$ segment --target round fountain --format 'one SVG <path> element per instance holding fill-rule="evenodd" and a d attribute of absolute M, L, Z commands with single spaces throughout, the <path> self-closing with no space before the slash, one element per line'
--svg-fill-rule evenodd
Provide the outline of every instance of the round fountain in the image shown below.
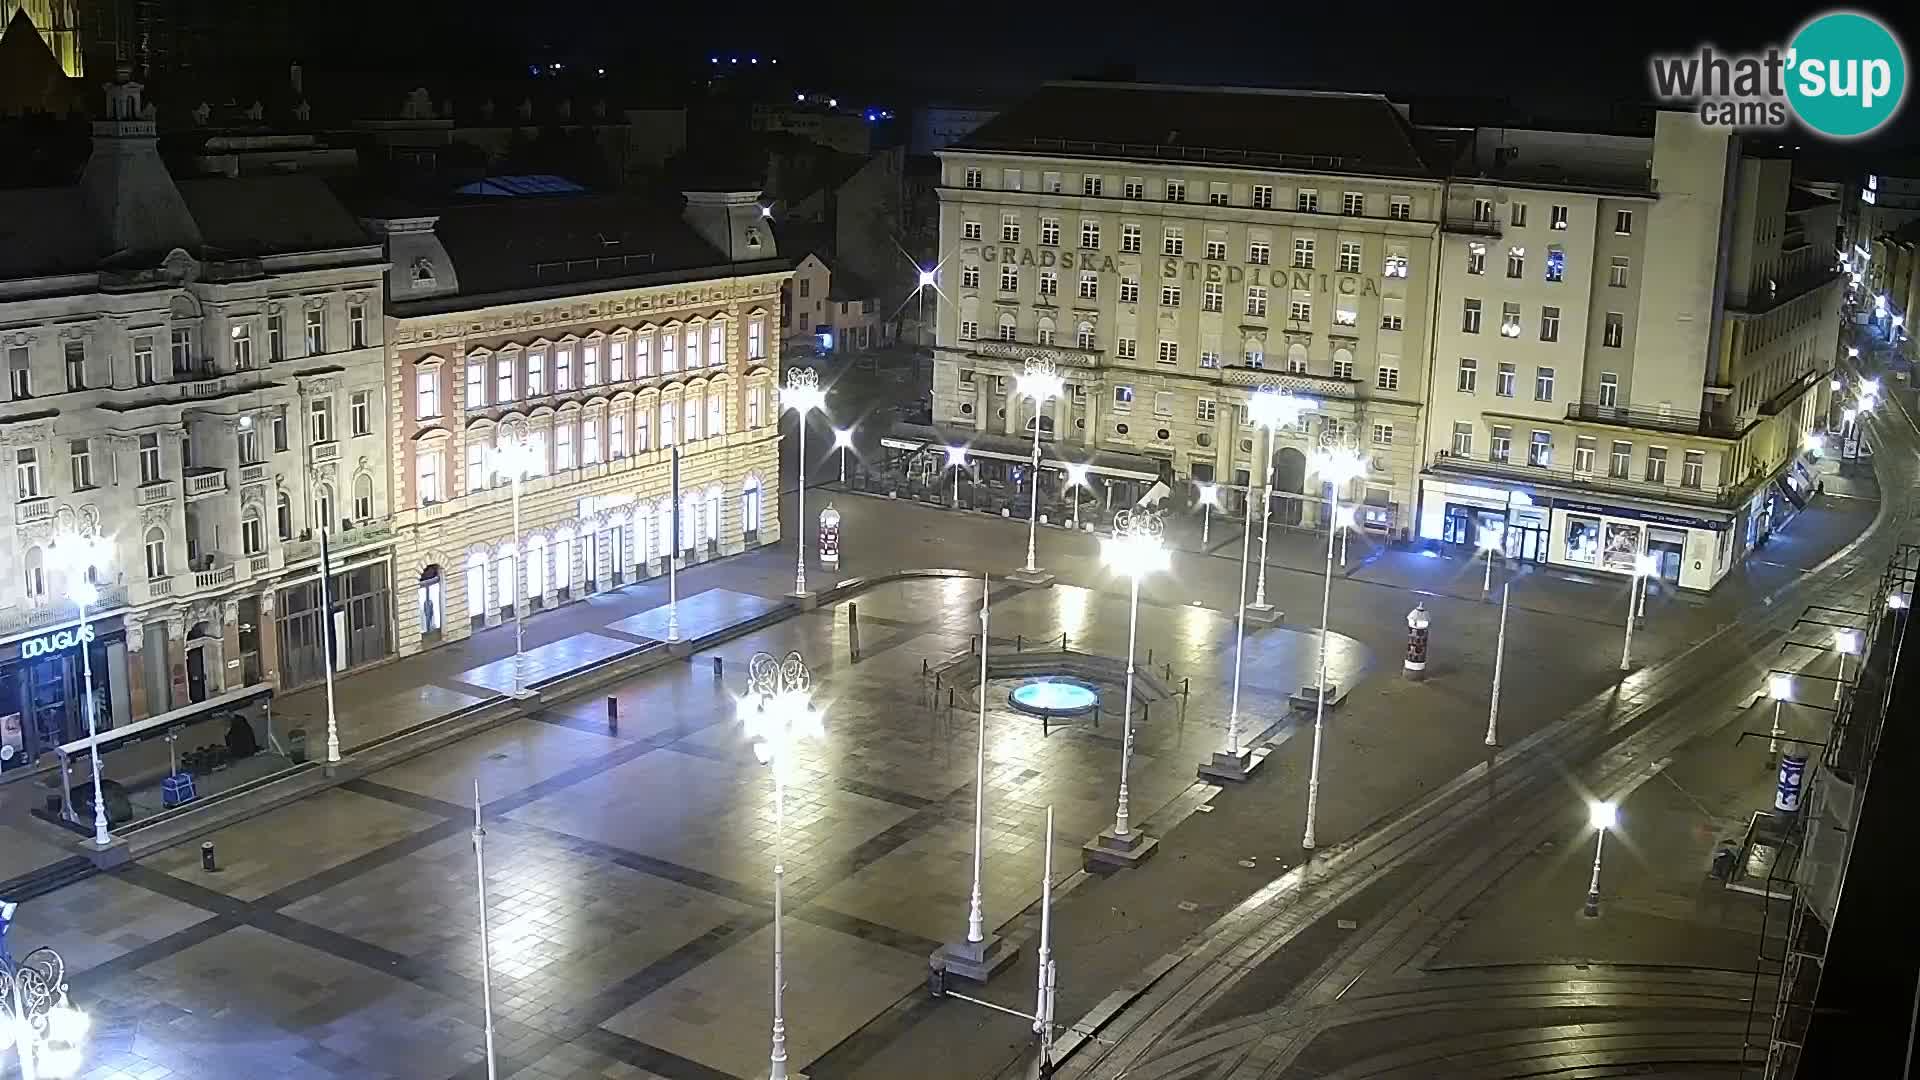
<path fill-rule="evenodd" d="M 1093 684 L 1076 679 L 1052 677 L 1032 679 L 1021 683 L 1009 691 L 1009 705 L 1018 711 L 1048 719 L 1060 719 L 1080 716 L 1093 712 L 1099 705 L 1099 692 Z"/>

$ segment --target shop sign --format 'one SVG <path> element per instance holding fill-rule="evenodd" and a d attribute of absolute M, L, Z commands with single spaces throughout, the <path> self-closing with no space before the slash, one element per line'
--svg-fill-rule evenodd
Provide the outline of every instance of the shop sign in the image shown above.
<path fill-rule="evenodd" d="M 1679 527 L 1723 531 L 1731 527 L 1729 522 L 1694 518 L 1661 512 L 1621 506 L 1607 506 L 1557 498 L 1554 503 L 1555 508 L 1576 512 L 1640 520 Z"/>
<path fill-rule="evenodd" d="M 96 637 L 92 625 L 88 625 L 59 631 L 24 640 L 21 645 L 22 659 L 30 659 L 66 650 L 79 645 L 92 642 Z"/>

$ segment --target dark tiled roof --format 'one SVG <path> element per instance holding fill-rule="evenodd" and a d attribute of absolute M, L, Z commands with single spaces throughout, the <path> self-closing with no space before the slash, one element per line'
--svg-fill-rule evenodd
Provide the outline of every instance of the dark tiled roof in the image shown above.
<path fill-rule="evenodd" d="M 1794 184 L 1790 187 L 1786 210 L 1790 213 L 1798 213 L 1813 209 L 1838 205 L 1835 200 L 1825 195 Z"/>
<path fill-rule="evenodd" d="M 7 279 L 92 271 L 106 253 L 100 249 L 94 220 L 85 206 L 80 187 L 66 187 L 0 191 L 0 278 Z"/>
<path fill-rule="evenodd" d="M 323 182 L 314 176 L 294 175 L 230 178 L 218 177 L 176 181 L 176 185 L 197 225 L 211 257 L 246 257 L 347 248 L 375 243 Z"/>
<path fill-rule="evenodd" d="M 1159 160 L 1396 175 L 1430 175 L 1434 172 L 1417 148 L 1410 125 L 1392 103 L 1379 95 L 1101 83 L 1050 83 L 957 143 L 957 149 L 998 150 L 1087 157 Z"/>
<path fill-rule="evenodd" d="M 463 295 L 471 296 L 585 281 L 610 280 L 722 265 L 726 255 L 700 238 L 676 208 L 624 195 L 609 194 L 464 202 L 441 209 L 436 232 L 455 266 Z"/>

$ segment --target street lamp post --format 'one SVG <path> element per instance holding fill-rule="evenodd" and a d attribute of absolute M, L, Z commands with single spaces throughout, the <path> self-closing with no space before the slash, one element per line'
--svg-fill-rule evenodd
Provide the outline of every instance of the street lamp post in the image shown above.
<path fill-rule="evenodd" d="M 72 534 L 56 542 L 52 549 L 56 563 L 60 567 L 70 597 L 78 609 L 77 635 L 81 640 L 80 649 L 83 672 L 83 706 L 87 723 L 93 790 L 95 845 L 103 849 L 112 843 L 105 803 L 100 756 L 98 750 L 98 720 L 91 666 L 91 647 L 88 638 L 88 608 L 99 600 L 99 592 L 94 580 L 110 563 L 112 543 L 104 537 Z"/>
<path fill-rule="evenodd" d="M 960 471 L 965 468 L 967 461 L 967 451 L 964 446 L 950 445 L 945 448 L 946 467 L 953 470 L 952 485 L 952 496 L 954 509 L 959 509 L 958 490 L 960 475 Z"/>
<path fill-rule="evenodd" d="M 1123 698 L 1122 752 L 1115 821 L 1111 832 L 1101 834 L 1092 845 L 1103 849 L 1103 853 L 1119 859 L 1121 865 L 1135 865 L 1153 848 L 1130 827 L 1128 774 L 1133 744 L 1132 707 L 1134 687 L 1135 653 L 1140 580 L 1148 573 L 1166 569 L 1170 559 L 1164 545 L 1164 524 L 1159 512 L 1132 507 L 1116 513 L 1113 535 L 1103 542 L 1102 561 L 1129 580 L 1130 606 L 1126 671 Z"/>
<path fill-rule="evenodd" d="M 1489 722 L 1484 742 L 1487 747 L 1499 746 L 1497 727 L 1500 703 L 1507 621 L 1509 606 L 1511 582 L 1503 582 L 1503 589 L 1490 703 Z"/>
<path fill-rule="evenodd" d="M 1029 529 L 1026 563 L 1021 577 L 1031 581 L 1043 577 L 1036 564 L 1037 503 L 1041 464 L 1040 430 L 1041 411 L 1047 400 L 1060 396 L 1064 389 L 1064 381 L 1056 372 L 1056 365 L 1050 360 L 1035 357 L 1025 360 L 1025 370 L 1016 380 L 1016 393 L 1032 399 L 1034 408 L 1032 449 L 1028 481 L 1031 489 Z"/>
<path fill-rule="evenodd" d="M 1066 468 L 1067 483 L 1072 496 L 1072 529 L 1078 533 L 1080 526 L 1078 508 L 1078 489 L 1086 484 L 1090 470 L 1086 464 L 1078 463 L 1067 463 Z"/>
<path fill-rule="evenodd" d="M 484 856 L 485 831 L 482 822 L 482 808 L 478 778 L 473 781 L 474 797 L 474 824 L 471 836 L 475 860 L 479 924 L 482 954 L 482 988 L 484 1019 L 484 1046 L 488 1080 L 495 1080 L 497 1073 L 495 1046 L 495 1034 L 491 1001 L 491 953 Z"/>
<path fill-rule="evenodd" d="M 1357 512 L 1352 505 L 1344 505 L 1336 508 L 1334 514 L 1334 526 L 1338 531 L 1340 543 L 1339 563 L 1343 570 L 1348 564 L 1348 543 L 1351 532 L 1357 527 Z"/>
<path fill-rule="evenodd" d="M 525 546 L 521 531 L 521 492 L 523 476 L 537 468 L 536 455 L 529 434 L 524 425 L 518 425 L 510 434 L 512 441 L 500 445 L 494 452 L 495 469 L 508 473 L 510 482 L 511 521 L 514 568 L 514 595 L 510 598 L 514 608 L 515 644 L 512 697 L 519 698 L 529 696 L 525 686 L 524 619 L 523 593 L 526 588 L 526 569 Z"/>
<path fill-rule="evenodd" d="M 786 1028 L 784 1014 L 783 897 L 784 867 L 784 795 L 794 749 L 801 738 L 818 738 L 822 733 L 821 715 L 811 702 L 812 672 L 797 650 L 779 659 L 768 653 L 755 653 L 749 661 L 748 693 L 740 702 L 741 717 L 758 759 L 770 767 L 774 781 L 774 897 L 773 1012 L 769 1080 L 784 1080 L 788 1077 Z"/>
<path fill-rule="evenodd" d="M 1617 808 L 1615 803 L 1608 801 L 1595 801 L 1589 803 L 1589 821 L 1596 834 L 1595 854 L 1583 913 L 1589 917 L 1597 917 L 1599 913 L 1599 891 L 1603 845 L 1606 832 L 1617 825 Z"/>
<path fill-rule="evenodd" d="M 1837 704 L 1841 699 L 1845 688 L 1847 661 L 1847 657 L 1858 655 L 1861 647 L 1860 631 L 1849 629 L 1842 629 L 1834 633 L 1834 645 L 1838 658 L 1838 676 L 1835 682 L 1834 700 Z"/>
<path fill-rule="evenodd" d="M 804 501 L 806 473 L 805 438 L 808 413 L 824 407 L 825 393 L 819 388 L 817 371 L 797 366 L 788 368 L 786 384 L 781 391 L 781 407 L 794 410 L 797 414 L 798 448 L 796 472 L 798 481 L 796 509 L 796 596 L 806 596 L 806 584 L 805 506 Z"/>
<path fill-rule="evenodd" d="M 844 488 L 847 478 L 846 466 L 847 460 L 847 454 L 853 443 L 853 429 L 834 429 L 835 448 L 839 451 L 839 480 Z"/>
<path fill-rule="evenodd" d="M 1330 486 L 1330 507 L 1326 573 L 1323 589 L 1323 609 L 1318 648 L 1318 673 L 1315 691 L 1315 719 L 1309 778 L 1303 848 L 1310 851 L 1314 848 L 1323 736 L 1323 723 L 1329 687 L 1327 681 L 1328 641 L 1334 543 L 1341 491 L 1352 482 L 1365 476 L 1367 471 L 1366 459 L 1354 448 L 1329 444 L 1320 448 L 1314 455 L 1313 472 Z"/>
<path fill-rule="evenodd" d="M 1262 556 L 1253 607 L 1264 614 L 1272 611 L 1266 600 L 1266 578 L 1271 504 L 1274 474 L 1274 433 L 1277 428 L 1295 423 L 1301 413 L 1315 405 L 1315 400 L 1298 396 L 1286 391 L 1263 387 L 1249 396 L 1247 405 L 1249 418 L 1257 426 L 1265 430 L 1265 456 L 1262 466 Z"/>
<path fill-rule="evenodd" d="M 972 880 L 964 941 L 944 944 L 930 959 L 936 967 L 983 983 L 998 969 L 1014 959 L 1016 954 L 1004 948 L 1001 938 L 986 934 L 983 909 L 983 885 L 985 757 L 990 640 L 989 633 L 989 579 L 983 574 L 980 613 L 979 681 L 977 699 L 976 763 L 972 866 Z"/>
<path fill-rule="evenodd" d="M 15 962 L 4 948 L 4 932 L 18 905 L 0 899 L 0 1055 L 12 1048 L 18 1057 L 21 1080 L 65 1080 L 78 1074 L 84 1062 L 81 1047 L 91 1023 L 89 1016 L 70 1005 L 64 963 L 59 953 L 48 947 L 35 948 Z"/>
<path fill-rule="evenodd" d="M 1626 626 L 1620 663 L 1620 671 L 1631 670 L 1631 650 L 1634 626 L 1636 621 L 1636 603 L 1638 594 L 1644 589 L 1646 579 L 1658 571 L 1658 562 L 1652 555 L 1642 553 L 1635 557 L 1634 567 L 1627 598 Z"/>
<path fill-rule="evenodd" d="M 1768 678 L 1768 695 L 1774 702 L 1772 721 L 1768 745 L 1768 768 L 1772 767 L 1779 752 L 1779 740 L 1783 733 L 1782 718 L 1783 704 L 1792 698 L 1793 679 L 1790 675 L 1780 672 L 1772 672 Z"/>
<path fill-rule="evenodd" d="M 1485 568 L 1483 579 L 1482 601 L 1489 599 L 1493 561 L 1496 550 L 1502 546 L 1503 541 L 1499 531 L 1492 528 L 1481 528 L 1478 537 L 1478 545 L 1485 557 Z"/>
<path fill-rule="evenodd" d="M 1246 626 L 1247 584 L 1250 556 L 1251 516 L 1250 507 L 1243 517 L 1242 558 L 1239 577 L 1239 594 L 1236 612 L 1236 636 L 1226 753 L 1214 753 L 1212 759 L 1200 767 L 1200 774 L 1206 779 L 1226 779 L 1240 781 L 1247 779 L 1251 754 L 1241 748 L 1239 720 L 1240 691 Z"/>
<path fill-rule="evenodd" d="M 1210 541 L 1210 522 L 1211 512 L 1217 503 L 1218 495 L 1218 485 L 1210 483 L 1203 483 L 1198 486 L 1198 498 L 1203 508 L 1203 531 L 1201 547 L 1204 552 Z"/>

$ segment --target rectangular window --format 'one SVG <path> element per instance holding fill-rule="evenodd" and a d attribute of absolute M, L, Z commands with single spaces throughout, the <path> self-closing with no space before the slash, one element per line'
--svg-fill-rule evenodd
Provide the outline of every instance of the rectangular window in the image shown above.
<path fill-rule="evenodd" d="M 1702 487 L 1704 471 L 1704 451 L 1686 450 L 1683 455 L 1683 469 L 1681 479 L 1681 486 L 1697 490 Z"/>
<path fill-rule="evenodd" d="M 1624 317 L 1622 313 L 1614 312 L 1608 312 L 1605 316 L 1602 345 L 1611 348 L 1621 348 L 1624 335 Z"/>
<path fill-rule="evenodd" d="M 1552 458 L 1552 434 L 1547 430 L 1533 430 L 1531 435 L 1528 451 L 1528 465 L 1535 467 L 1546 468 L 1551 466 Z"/>
<path fill-rule="evenodd" d="M 1269 185 L 1254 185 L 1251 190 L 1251 202 L 1253 207 L 1259 209 L 1272 209 L 1273 204 L 1274 188 Z"/>
<path fill-rule="evenodd" d="M 1001 267 L 1000 284 L 1000 290 L 1004 292 L 1017 291 L 1019 287 L 1019 274 L 1016 266 L 1003 263 Z"/>
<path fill-rule="evenodd" d="M 496 358 L 496 385 L 495 404 L 504 404 L 515 400 L 515 358 L 511 353 Z"/>
<path fill-rule="evenodd" d="M 370 391 L 353 391 L 350 401 L 350 419 L 351 429 L 354 436 L 363 436 L 371 434 L 370 409 Z"/>
<path fill-rule="evenodd" d="M 1011 216 L 1004 216 L 1002 224 L 1002 243 L 1020 243 L 1021 225 L 1017 219 Z"/>
<path fill-rule="evenodd" d="M 1017 341 L 1017 328 L 1012 316 L 1008 315 L 1003 317 L 998 329 L 998 336 L 1001 341 Z"/>
<path fill-rule="evenodd" d="M 94 487 L 93 474 L 91 467 L 90 444 L 87 439 L 71 440 L 69 444 L 72 484 L 76 492 Z"/>
<path fill-rule="evenodd" d="M 1525 251 L 1523 247 L 1514 246 L 1509 248 L 1507 268 L 1507 276 L 1511 279 L 1520 279 L 1524 273 Z"/>
<path fill-rule="evenodd" d="M 1293 246 L 1293 264 L 1294 268 L 1309 269 L 1314 267 L 1315 245 L 1315 239 L 1302 237 L 1294 239 Z"/>
<path fill-rule="evenodd" d="M 1340 245 L 1339 264 L 1339 271 L 1343 273 L 1356 274 L 1360 272 L 1361 262 L 1361 246 L 1359 242 L 1342 241 Z"/>
<path fill-rule="evenodd" d="M 1667 451 L 1665 447 L 1654 446 L 1649 448 L 1646 459 L 1645 476 L 1646 481 L 1650 483 L 1665 483 L 1665 478 Z"/>
<path fill-rule="evenodd" d="M 1521 314 L 1520 305 L 1516 303 L 1503 303 L 1501 333 L 1503 337 L 1516 338 L 1521 335 Z"/>
<path fill-rule="evenodd" d="M 1556 306 L 1543 306 L 1542 311 L 1540 333 L 1540 340 L 1547 342 L 1556 342 L 1558 338 L 1560 322 L 1560 308 Z"/>
<path fill-rule="evenodd" d="M 438 369 L 416 372 L 416 418 L 424 420 L 441 416 Z M 365 392 L 357 392 L 355 400 L 359 400 Z"/>
<path fill-rule="evenodd" d="M 617 407 L 608 415 L 608 440 L 610 461 L 626 457 L 626 410 Z"/>
<path fill-rule="evenodd" d="M 18 498 L 22 500 L 36 498 L 41 496 L 39 468 L 36 451 L 29 448 L 18 449 L 16 456 L 16 473 Z"/>
<path fill-rule="evenodd" d="M 556 423 L 554 440 L 555 454 L 555 471 L 573 468 L 573 424 L 569 422 Z"/>
<path fill-rule="evenodd" d="M 1264 352 L 1260 344 L 1254 341 L 1248 341 L 1243 356 L 1243 362 L 1246 367 L 1256 369 L 1264 369 Z"/>
<path fill-rule="evenodd" d="M 1224 298 L 1224 285 L 1217 282 L 1209 282 L 1204 285 L 1203 300 L 1203 310 L 1210 312 L 1219 312 L 1223 310 Z"/>
<path fill-rule="evenodd" d="M 1119 298 L 1121 302 L 1131 304 L 1139 302 L 1139 281 L 1135 278 L 1128 276 L 1122 278 L 1120 284 L 1120 294 Z"/>
<path fill-rule="evenodd" d="M 1451 456 L 1464 458 L 1473 456 L 1473 425 L 1469 422 L 1456 421 L 1453 425 L 1451 452 Z"/>
<path fill-rule="evenodd" d="M 1364 194 L 1356 192 L 1345 192 L 1343 196 L 1343 216 L 1363 216 L 1365 211 L 1365 199 Z"/>
<path fill-rule="evenodd" d="M 653 375 L 653 353 L 652 349 L 653 339 L 652 334 L 638 336 L 634 340 L 634 377 L 645 378 Z"/>
<path fill-rule="evenodd" d="M 1476 334 L 1480 332 L 1481 324 L 1481 300 L 1470 298 L 1464 300 L 1462 329 L 1463 333 Z"/>
<path fill-rule="evenodd" d="M 1590 475 L 1594 468 L 1594 462 L 1596 451 L 1596 438 L 1589 436 L 1577 436 L 1574 454 L 1574 469 L 1577 474 Z"/>
<path fill-rule="evenodd" d="M 237 434 L 237 455 L 241 464 L 253 464 L 261 461 L 258 446 L 257 428 L 251 421 L 251 417 L 244 417 Z"/>
<path fill-rule="evenodd" d="M 1618 376 L 1612 372 L 1602 372 L 1599 379 L 1598 390 L 1598 401 L 1601 406 L 1607 408 L 1617 407 L 1618 397 Z"/>
<path fill-rule="evenodd" d="M 191 327 L 173 327 L 170 333 L 170 348 L 173 370 L 176 375 L 190 374 L 194 369 L 194 350 L 193 333 Z"/>
<path fill-rule="evenodd" d="M 1410 198 L 1406 196 L 1391 196 L 1390 201 L 1390 218 L 1394 220 L 1410 220 L 1411 214 L 1411 207 Z"/>
<path fill-rule="evenodd" d="M 1082 220 L 1080 231 L 1080 245 L 1083 249 L 1096 250 L 1100 248 L 1100 224 L 1096 221 Z"/>
<path fill-rule="evenodd" d="M 651 422 L 652 410 L 647 407 L 641 407 L 636 412 L 634 418 L 634 449 L 636 453 L 646 452 L 652 448 L 651 437 Z M 754 394 L 757 401 L 758 391 L 757 387 Z"/>
<path fill-rule="evenodd" d="M 1123 183 L 1124 197 L 1133 200 L 1144 199 L 1144 182 L 1141 178 L 1129 177 Z"/>
<path fill-rule="evenodd" d="M 748 327 L 748 360 L 761 360 L 766 358 L 766 330 L 764 317 L 759 316 L 749 318 Z"/>
<path fill-rule="evenodd" d="M 1058 246 L 1060 241 L 1061 226 L 1059 218 L 1043 217 L 1040 224 L 1040 245 L 1045 246 Z"/>
<path fill-rule="evenodd" d="M 156 433 L 139 435 L 138 454 L 140 481 L 143 484 L 157 483 L 163 479 L 163 469 L 159 437 Z"/>
<path fill-rule="evenodd" d="M 1141 252 L 1142 236 L 1142 230 L 1140 226 L 1135 224 L 1125 224 L 1122 230 L 1122 253 L 1137 253 Z"/>
<path fill-rule="evenodd" d="M 1082 322 L 1076 330 L 1076 344 L 1079 349 L 1091 351 L 1097 349 L 1097 335 L 1091 324 Z"/>
<path fill-rule="evenodd" d="M 466 379 L 465 383 L 466 405 L 468 409 L 478 408 L 486 405 L 486 362 L 482 360 L 470 360 L 466 366 Z"/>
<path fill-rule="evenodd" d="M 322 397 L 310 400 L 309 411 L 309 443 L 323 443 L 332 441 L 333 435 L 331 424 L 331 398 Z"/>
<path fill-rule="evenodd" d="M 1137 355 L 1137 339 L 1126 337 L 1116 338 L 1115 351 L 1117 357 L 1123 359 L 1134 359 Z"/>
<path fill-rule="evenodd" d="M 1222 359 L 1218 352 L 1204 349 L 1199 356 L 1199 366 L 1203 369 L 1218 369 Z"/>
<path fill-rule="evenodd" d="M 1039 275 L 1038 292 L 1039 297 L 1053 297 L 1058 295 L 1058 277 L 1056 272 L 1051 270 L 1042 270 Z"/>
<path fill-rule="evenodd" d="M 960 324 L 960 340 L 978 340 L 978 322 L 971 320 L 963 320 Z"/>
<path fill-rule="evenodd" d="M 1316 213 L 1318 206 L 1317 190 L 1308 189 L 1300 189 L 1296 195 L 1296 211 L 1302 213 Z"/>
<path fill-rule="evenodd" d="M 348 306 L 350 342 L 352 348 L 365 348 L 369 344 L 367 310 L 365 304 L 353 303 Z"/>
<path fill-rule="evenodd" d="M 678 345 L 679 335 L 676 330 L 669 328 L 661 333 L 659 338 L 660 348 L 660 369 L 663 374 L 670 374 L 679 371 Z"/>
<path fill-rule="evenodd" d="M 1621 441 L 1614 441 L 1611 448 L 1609 476 L 1620 480 L 1629 478 L 1632 447 L 1631 442 Z"/>
<path fill-rule="evenodd" d="M 1335 325 L 1351 327 L 1357 325 L 1357 310 L 1352 299 L 1343 297 L 1337 300 L 1334 315 L 1334 321 Z"/>
<path fill-rule="evenodd" d="M 1633 223 L 1633 212 L 1629 210 L 1617 210 L 1615 216 L 1614 230 L 1617 235 L 1631 235 Z"/>
<path fill-rule="evenodd" d="M 1544 366 L 1536 367 L 1535 401 L 1548 402 L 1553 401 L 1555 376 L 1555 368 Z"/>
<path fill-rule="evenodd" d="M 1164 340 L 1159 343 L 1159 353 L 1158 362 L 1164 364 L 1176 364 L 1178 360 L 1178 343 Z"/>
<path fill-rule="evenodd" d="M 1185 201 L 1186 184 L 1183 180 L 1168 179 L 1165 183 L 1164 188 L 1165 202 L 1178 203 Z"/>
<path fill-rule="evenodd" d="M 586 387 L 592 387 L 600 384 L 600 378 L 598 356 L 598 346 L 593 344 L 586 344 L 581 347 L 581 386 Z"/>
<path fill-rule="evenodd" d="M 276 453 L 285 452 L 290 446 L 289 433 L 288 407 L 283 405 L 277 407 L 272 415 L 272 425 L 273 447 Z"/>
<path fill-rule="evenodd" d="M 1630 269 L 1630 256 L 1614 256 L 1610 258 L 1609 277 L 1608 283 L 1610 287 L 1623 288 L 1628 286 Z"/>
<path fill-rule="evenodd" d="M 323 309 L 311 308 L 304 311 L 306 351 L 308 355 L 317 355 L 325 352 L 324 313 Z"/>
<path fill-rule="evenodd" d="M 67 341 L 63 346 L 66 386 L 69 391 L 85 389 L 85 344 L 79 341 Z"/>
<path fill-rule="evenodd" d="M 608 342 L 607 349 L 607 373 L 609 382 L 616 383 L 626 380 L 625 362 L 626 341 L 616 339 Z"/>
<path fill-rule="evenodd" d="M 441 453 L 436 450 L 421 450 L 416 459 L 416 493 L 420 504 L 441 502 L 444 496 L 441 481 Z M 355 518 L 364 519 L 371 516 L 371 507 L 355 506 Z"/>
<path fill-rule="evenodd" d="M 1179 227 L 1166 227 L 1163 232 L 1163 255 L 1170 256 L 1181 256 L 1184 252 L 1184 239 L 1182 231 Z"/>
<path fill-rule="evenodd" d="M 1332 373 L 1334 378 L 1352 380 L 1354 376 L 1354 362 L 1349 360 L 1336 359 L 1332 360 Z"/>
<path fill-rule="evenodd" d="M 1224 240 L 1207 240 L 1205 250 L 1205 259 L 1212 261 L 1223 261 L 1226 257 L 1226 244 Z"/>
<path fill-rule="evenodd" d="M 1516 374 L 1516 364 L 1502 362 L 1497 365 L 1496 376 L 1496 395 L 1502 397 L 1515 397 L 1517 379 Z"/>
<path fill-rule="evenodd" d="M 134 378 L 137 385 L 150 385 L 158 381 L 155 360 L 155 348 L 154 339 L 150 334 L 134 337 L 133 351 Z"/>
<path fill-rule="evenodd" d="M 1400 331 L 1404 329 L 1404 317 L 1402 313 L 1394 311 L 1382 311 L 1381 330 Z"/>
<path fill-rule="evenodd" d="M 1055 332 L 1052 326 L 1044 322 L 1036 329 L 1036 340 L 1039 345 L 1050 345 L 1054 343 Z"/>
<path fill-rule="evenodd" d="M 532 398 L 547 394 L 546 354 L 544 349 L 537 349 L 526 353 L 526 373 L 527 395 Z"/>
<path fill-rule="evenodd" d="M 1271 260 L 1271 245 L 1266 242 L 1254 242 L 1249 244 L 1248 262 L 1257 265 L 1269 265 Z"/>
<path fill-rule="evenodd" d="M 1510 223 L 1512 227 L 1518 228 L 1526 226 L 1527 214 L 1527 205 L 1523 202 L 1515 201 L 1510 204 Z"/>
<path fill-rule="evenodd" d="M 1569 229 L 1569 207 L 1564 205 L 1553 205 L 1551 209 L 1551 215 L 1550 228 L 1563 231 Z"/>
<path fill-rule="evenodd" d="M 1154 397 L 1154 414 L 1158 417 L 1172 417 L 1174 395 L 1169 392 L 1162 391 L 1156 393 Z"/>
<path fill-rule="evenodd" d="M 1507 426 L 1493 426 L 1490 430 L 1490 441 L 1489 460 L 1498 463 L 1508 463 L 1511 459 L 1512 428 Z"/>
<path fill-rule="evenodd" d="M 1227 184 L 1213 183 L 1209 185 L 1208 205 L 1224 207 L 1230 204 L 1230 190 Z"/>
<path fill-rule="evenodd" d="M 979 190 L 983 188 L 983 174 L 980 168 L 970 167 L 965 169 L 963 182 L 965 187 L 970 190 Z"/>
<path fill-rule="evenodd" d="M 980 281 L 980 270 L 978 266 L 972 265 L 967 265 L 962 267 L 962 279 L 961 284 L 963 288 L 978 288 Z"/>
<path fill-rule="evenodd" d="M 1382 363 L 1376 370 L 1376 388 L 1385 391 L 1397 391 L 1399 384 L 1400 372 L 1398 366 Z"/>
<path fill-rule="evenodd" d="M 1115 411 L 1130 411 L 1134 396 L 1134 391 L 1131 385 L 1122 384 L 1114 387 L 1113 404 Z"/>
<path fill-rule="evenodd" d="M 1196 420 L 1205 423 L 1214 423 L 1217 416 L 1217 406 L 1215 400 L 1202 398 L 1197 400 L 1196 407 Z"/>
<path fill-rule="evenodd" d="M 1473 221 L 1481 223 L 1490 223 L 1495 219 L 1492 199 L 1479 198 L 1474 200 L 1473 209 Z"/>
<path fill-rule="evenodd" d="M 1312 309 L 1311 300 L 1296 296 L 1290 299 L 1289 310 L 1289 320 L 1298 323 L 1310 322 L 1312 317 Z"/>
<path fill-rule="evenodd" d="M 489 448 L 477 440 L 470 440 L 466 446 L 465 490 L 470 493 L 482 490 L 487 484 L 486 468 Z"/>
<path fill-rule="evenodd" d="M 1459 361 L 1456 387 L 1459 392 L 1469 394 L 1475 393 L 1477 389 L 1477 360 L 1473 358 L 1463 358 Z"/>
<path fill-rule="evenodd" d="M 1083 177 L 1083 195 L 1091 197 L 1098 197 L 1102 196 L 1103 177 L 1088 175 Z"/>
<path fill-rule="evenodd" d="M 963 226 L 963 240 L 978 241 L 983 239 L 983 225 L 977 221 L 964 221 Z"/>
<path fill-rule="evenodd" d="M 268 358 L 270 362 L 277 362 L 286 359 L 284 315 L 278 312 L 267 315 L 267 334 Z"/>
<path fill-rule="evenodd" d="M 1486 245 L 1475 242 L 1468 245 L 1468 257 L 1466 270 L 1469 275 L 1481 275 L 1485 273 L 1486 253 Z"/>
<path fill-rule="evenodd" d="M 1003 169 L 1002 187 L 1006 190 L 1015 191 L 1023 190 L 1023 170 L 1016 168 Z"/>
<path fill-rule="evenodd" d="M 1181 299 L 1181 287 L 1173 285 L 1162 285 L 1160 304 L 1164 307 L 1176 307 L 1180 305 Z"/>
<path fill-rule="evenodd" d="M 1246 314 L 1255 317 L 1264 317 L 1267 312 L 1267 290 L 1260 286 L 1248 286 L 1246 293 Z"/>
<path fill-rule="evenodd" d="M 1078 297 L 1082 299 L 1093 300 L 1098 298 L 1098 273 L 1093 271 L 1081 271 L 1078 288 Z"/>
<path fill-rule="evenodd" d="M 1372 445 L 1386 447 L 1393 445 L 1394 439 L 1394 426 L 1390 423 L 1373 423 L 1372 428 Z"/>

